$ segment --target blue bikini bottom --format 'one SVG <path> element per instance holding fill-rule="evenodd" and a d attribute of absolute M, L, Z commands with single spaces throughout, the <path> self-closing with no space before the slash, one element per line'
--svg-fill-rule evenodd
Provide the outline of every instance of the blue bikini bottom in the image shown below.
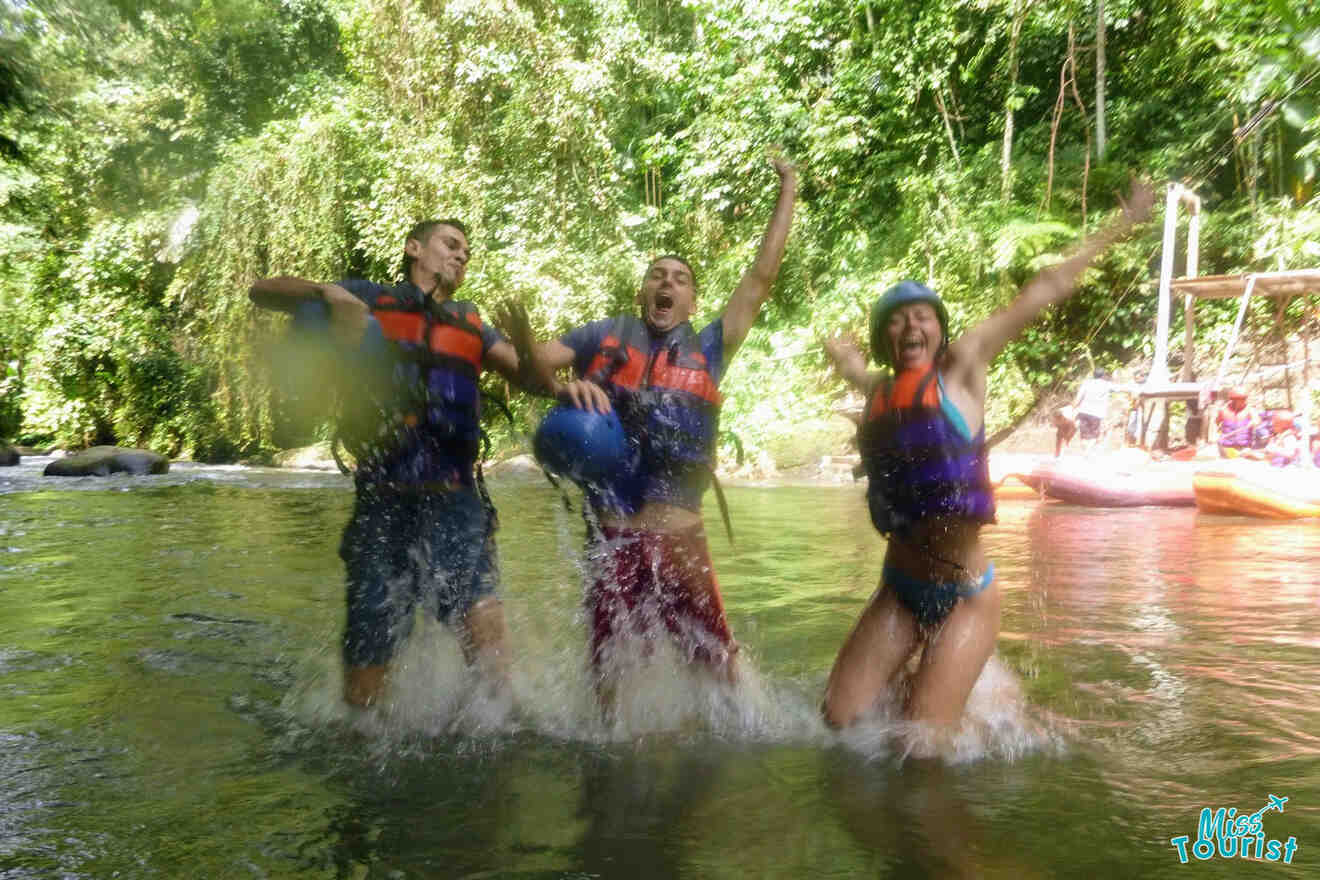
<path fill-rule="evenodd" d="M 983 575 L 972 584 L 949 582 L 931 583 L 912 577 L 891 565 L 886 565 L 883 570 L 883 583 L 891 588 L 902 604 L 911 611 L 923 628 L 933 627 L 943 622 L 951 612 L 958 599 L 973 596 L 985 590 L 994 581 L 994 564 L 989 562 Z"/>

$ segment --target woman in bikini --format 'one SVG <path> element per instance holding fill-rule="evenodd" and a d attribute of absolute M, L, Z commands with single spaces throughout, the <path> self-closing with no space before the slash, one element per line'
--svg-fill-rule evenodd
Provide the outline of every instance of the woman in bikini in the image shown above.
<path fill-rule="evenodd" d="M 887 291 L 874 305 L 869 319 L 872 357 L 893 372 L 871 372 L 854 342 L 842 337 L 829 340 L 825 347 L 841 377 L 864 392 L 868 400 L 857 439 L 869 480 L 867 497 L 873 523 L 888 541 L 880 586 L 840 650 L 828 681 L 822 712 L 830 726 L 847 727 L 871 710 L 917 649 L 925 648 L 904 707 L 904 716 L 949 731 L 959 722 L 967 699 L 995 645 L 1000 621 L 1000 596 L 979 535 L 982 526 L 994 520 L 993 490 L 988 475 L 984 417 L 988 364 L 1045 308 L 1068 299 L 1081 272 L 1103 251 L 1148 217 L 1155 194 L 1147 183 L 1135 183 L 1120 217 L 1085 242 L 1071 257 L 1035 276 L 1011 303 L 951 342 L 947 312 L 938 294 L 921 284 L 906 280 Z"/>

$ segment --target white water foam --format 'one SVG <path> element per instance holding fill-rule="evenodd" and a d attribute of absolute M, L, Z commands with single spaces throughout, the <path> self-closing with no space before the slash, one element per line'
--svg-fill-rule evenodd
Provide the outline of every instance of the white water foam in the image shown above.
<path fill-rule="evenodd" d="M 607 715 L 598 702 L 587 657 L 587 626 L 580 596 L 586 572 L 581 555 L 581 520 L 561 512 L 556 524 L 558 551 L 573 564 L 563 582 L 542 584 L 552 600 L 531 605 L 510 594 L 503 601 L 513 659 L 509 692 L 493 693 L 467 668 L 454 634 L 424 613 L 392 665 L 386 692 L 379 704 L 365 711 L 345 706 L 338 652 L 328 648 L 310 661 L 301 683 L 285 701 L 285 710 L 312 727 L 344 723 L 376 740 L 382 754 L 414 738 L 459 735 L 490 741 L 526 731 L 565 741 L 620 743 L 656 737 L 713 738 L 728 742 L 809 744 L 820 747 L 839 745 L 876 759 L 934 758 L 952 764 L 988 759 L 1013 761 L 1029 753 L 1062 748 L 1062 737 L 1034 718 L 1015 674 L 993 655 L 973 688 L 962 721 L 954 732 L 940 732 L 900 717 L 905 684 L 881 701 L 874 712 L 846 731 L 833 731 L 824 724 L 819 710 L 826 670 L 814 681 L 775 682 L 763 676 L 746 646 L 738 653 L 736 684 L 721 681 L 702 663 L 688 662 L 658 619 L 637 628 L 651 635 L 616 638 L 610 668 L 615 680 L 613 710 Z M 623 624 L 615 632 L 628 633 L 634 628 Z"/>
<path fill-rule="evenodd" d="M 422 619 L 392 666 L 385 695 L 368 711 L 350 707 L 343 700 L 343 678 L 336 651 L 325 650 L 306 662 L 297 686 L 284 699 L 284 711 L 310 728 L 344 725 L 372 740 L 381 759 L 418 739 L 457 735 L 488 742 L 516 733 L 532 732 L 554 739 L 598 744 L 643 741 L 650 738 L 717 739 L 726 742 L 801 744 L 826 748 L 837 744 L 875 760 L 935 759 L 951 765 L 986 760 L 1015 761 L 1030 753 L 1063 751 L 1065 737 L 1039 719 L 1023 695 L 1017 675 L 993 655 L 970 695 L 962 721 L 952 733 L 901 718 L 902 687 L 882 700 L 875 711 L 847 730 L 831 731 L 819 717 L 819 694 L 798 684 L 767 681 L 747 654 L 740 655 L 736 685 L 717 680 L 702 664 L 684 662 L 668 638 L 626 640 L 618 664 L 615 708 L 608 718 L 596 700 L 580 627 L 572 627 L 563 649 L 531 656 L 517 645 L 510 689 L 490 689 L 466 666 L 456 638 L 438 623 Z"/>

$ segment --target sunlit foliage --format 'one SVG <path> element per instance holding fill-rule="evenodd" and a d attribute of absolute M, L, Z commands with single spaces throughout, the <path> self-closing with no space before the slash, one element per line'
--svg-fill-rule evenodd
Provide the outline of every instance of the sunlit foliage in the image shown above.
<path fill-rule="evenodd" d="M 990 314 L 1030 275 L 1111 213 L 1131 171 L 1188 179 L 1205 198 L 1212 220 L 1203 238 L 1205 271 L 1316 266 L 1314 185 L 1320 130 L 1320 15 L 1314 3 L 1110 0 L 1107 21 L 1107 155 L 1086 162 L 1094 111 L 1094 4 L 988 0 L 880 3 L 858 0 L 159 0 L 143 3 L 36 0 L 0 5 L 0 437 L 69 443 L 128 442 L 215 460 L 255 455 L 327 432 L 325 426 L 283 424 L 266 345 L 276 327 L 247 304 L 246 287 L 261 275 L 394 277 L 405 229 L 424 216 L 461 216 L 470 221 L 475 255 L 464 294 L 488 310 L 505 295 L 525 300 L 542 335 L 628 308 L 648 255 L 677 250 L 697 267 L 702 321 L 716 314 L 754 254 L 776 190 L 766 154 L 781 150 L 801 167 L 799 212 L 775 296 L 728 376 L 725 425 L 752 449 L 828 410 L 837 394 L 814 339 L 840 328 L 861 329 L 867 303 L 895 279 L 919 277 L 945 292 L 956 329 Z M 1154 230 L 1107 256 L 1073 301 L 1037 322 L 994 366 L 990 430 L 1018 417 L 1043 389 L 1073 378 L 1093 360 L 1112 366 L 1146 351 L 1158 238 Z M 1053 124 L 1071 28 L 1078 92 Z"/>

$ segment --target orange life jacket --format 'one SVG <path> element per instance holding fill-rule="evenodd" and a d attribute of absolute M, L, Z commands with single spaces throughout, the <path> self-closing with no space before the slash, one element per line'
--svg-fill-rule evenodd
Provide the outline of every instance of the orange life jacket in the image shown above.
<path fill-rule="evenodd" d="M 639 443 L 645 499 L 666 501 L 698 511 L 714 462 L 719 412 L 723 399 L 696 332 L 686 322 L 671 332 L 664 346 L 652 352 L 651 333 L 641 319 L 626 314 L 615 319 L 583 376 L 606 388 L 630 436 Z"/>
<path fill-rule="evenodd" d="M 475 462 L 480 444 L 480 397 L 478 384 L 483 360 L 482 320 L 472 303 L 456 301 L 434 302 L 419 297 L 402 299 L 385 290 L 368 300 L 369 311 L 378 323 L 391 356 L 381 364 L 382 372 L 360 389 L 362 399 L 353 418 L 341 430 L 347 446 L 359 458 L 395 460 L 402 456 L 427 458 L 433 452 Z M 418 462 L 418 467 L 427 470 L 425 462 Z"/>

